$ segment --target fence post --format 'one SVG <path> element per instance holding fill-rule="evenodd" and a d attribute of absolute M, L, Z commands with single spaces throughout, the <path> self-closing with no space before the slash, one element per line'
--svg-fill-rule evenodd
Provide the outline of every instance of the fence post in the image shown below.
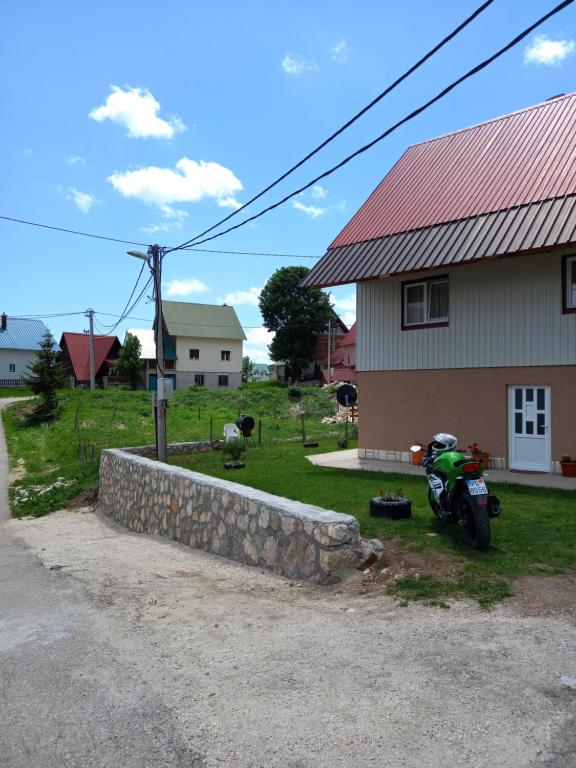
<path fill-rule="evenodd" d="M 210 433 L 209 438 L 211 442 L 213 439 L 213 417 L 210 417 Z"/>
<path fill-rule="evenodd" d="M 261 445 L 262 443 L 262 421 L 260 418 L 258 421 L 258 444 Z"/>

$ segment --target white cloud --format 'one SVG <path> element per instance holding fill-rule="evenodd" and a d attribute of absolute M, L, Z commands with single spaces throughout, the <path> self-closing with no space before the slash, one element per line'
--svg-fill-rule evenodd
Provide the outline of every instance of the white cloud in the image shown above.
<path fill-rule="evenodd" d="M 67 163 L 70 165 L 80 164 L 81 165 L 85 165 L 86 163 L 85 159 L 80 156 L 76 155 L 72 156 L 71 156 L 67 159 Z"/>
<path fill-rule="evenodd" d="M 159 232 L 170 232 L 181 229 L 183 222 L 189 215 L 187 211 L 179 209 L 174 209 L 167 205 L 165 205 L 160 208 L 163 217 L 169 220 L 161 224 L 157 224 L 141 227 L 142 231 L 153 234 Z"/>
<path fill-rule="evenodd" d="M 330 50 L 330 55 L 332 60 L 337 63 L 344 63 L 348 60 L 349 54 L 349 47 L 347 41 L 343 38 L 333 45 Z"/>
<path fill-rule="evenodd" d="M 95 195 L 91 193 L 83 192 L 73 188 L 69 188 L 66 194 L 66 198 L 74 203 L 78 209 L 84 213 L 88 213 L 95 204 L 99 202 Z"/>
<path fill-rule="evenodd" d="M 231 292 L 217 299 L 218 303 L 225 303 L 232 306 L 244 304 L 248 304 L 258 306 L 258 301 L 262 288 L 252 287 L 247 291 L 241 291 Z"/>
<path fill-rule="evenodd" d="M 576 42 L 573 40 L 550 40 L 546 35 L 537 35 L 524 50 L 524 63 L 551 66 L 559 66 L 569 56 L 573 54 L 576 49 Z"/>
<path fill-rule="evenodd" d="M 215 162 L 195 161 L 184 157 L 177 162 L 175 170 L 153 166 L 111 175 L 108 179 L 115 189 L 125 197 L 138 199 L 146 203 L 161 206 L 166 206 L 176 202 L 196 202 L 206 198 L 224 199 L 233 195 L 243 189 L 243 185 L 231 170 Z"/>
<path fill-rule="evenodd" d="M 292 204 L 294 208 L 304 213 L 314 219 L 316 219 L 322 216 L 326 213 L 326 209 L 314 206 L 309 206 L 299 201 L 293 201 Z"/>
<path fill-rule="evenodd" d="M 356 294 L 354 293 L 346 297 L 341 297 L 337 298 L 331 295 L 331 300 L 334 307 L 339 310 L 355 312 L 356 308 Z"/>
<path fill-rule="evenodd" d="M 233 197 L 224 197 L 226 198 L 221 198 L 217 200 L 218 206 L 226 208 L 231 208 L 237 210 L 243 205 Z"/>
<path fill-rule="evenodd" d="M 306 60 L 302 55 L 287 53 L 282 60 L 281 65 L 284 72 L 291 75 L 299 75 L 306 71 L 317 71 L 318 67 L 315 62 Z"/>
<path fill-rule="evenodd" d="M 328 196 L 328 191 L 320 185 L 313 185 L 309 193 L 311 198 L 317 200 L 324 199 Z"/>
<path fill-rule="evenodd" d="M 349 329 L 353 326 L 356 321 L 356 312 L 345 312 L 339 315 L 343 322 Z"/>
<path fill-rule="evenodd" d="M 128 88 L 124 90 L 113 84 L 111 91 L 104 104 L 94 109 L 89 113 L 89 117 L 99 122 L 109 119 L 127 128 L 127 135 L 133 138 L 172 138 L 176 132 L 184 131 L 186 127 L 178 117 L 171 117 L 168 121 L 157 116 L 161 106 L 148 89 L 138 88 Z"/>
<path fill-rule="evenodd" d="M 210 289 L 201 281 L 195 278 L 181 279 L 183 280 L 173 279 L 168 285 L 166 289 L 166 294 L 169 296 L 187 296 L 196 293 L 205 293 Z"/>
<path fill-rule="evenodd" d="M 275 334 L 264 328 L 254 328 L 245 330 L 247 339 L 243 347 L 243 355 L 249 357 L 253 362 L 268 363 L 270 359 L 268 348 L 274 338 Z"/>

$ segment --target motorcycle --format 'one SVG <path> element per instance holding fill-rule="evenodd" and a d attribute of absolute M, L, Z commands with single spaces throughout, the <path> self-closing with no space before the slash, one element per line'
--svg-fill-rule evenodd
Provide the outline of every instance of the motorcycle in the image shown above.
<path fill-rule="evenodd" d="M 444 432 L 435 436 L 426 449 L 416 444 L 409 449 L 414 453 L 425 450 L 424 456 L 421 462 L 426 471 L 429 485 L 428 496 L 430 507 L 441 523 L 455 522 L 462 527 L 465 542 L 477 550 L 486 550 L 490 544 L 491 534 L 491 520 L 501 514 L 499 499 L 490 493 L 483 475 L 483 467 L 476 459 L 467 457 L 457 449 L 457 438 Z"/>

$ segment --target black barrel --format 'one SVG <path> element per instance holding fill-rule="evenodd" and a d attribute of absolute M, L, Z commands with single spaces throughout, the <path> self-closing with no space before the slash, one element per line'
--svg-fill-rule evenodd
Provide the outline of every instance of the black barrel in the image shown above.
<path fill-rule="evenodd" d="M 243 437 L 251 437 L 252 430 L 254 429 L 255 423 L 254 419 L 251 416 L 241 415 L 237 418 L 235 423 L 241 433 Z"/>

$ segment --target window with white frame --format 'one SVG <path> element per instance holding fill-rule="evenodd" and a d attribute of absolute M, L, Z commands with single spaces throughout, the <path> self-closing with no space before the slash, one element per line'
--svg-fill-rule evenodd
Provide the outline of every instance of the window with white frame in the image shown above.
<path fill-rule="evenodd" d="M 564 291 L 563 300 L 563 308 L 564 312 L 576 312 L 576 256 L 566 256 L 563 261 L 563 267 L 564 271 L 563 276 Z"/>
<path fill-rule="evenodd" d="M 406 282 L 402 283 L 402 328 L 406 329 L 415 327 L 448 325 L 449 317 L 449 277 L 443 276 L 423 280 Z"/>

